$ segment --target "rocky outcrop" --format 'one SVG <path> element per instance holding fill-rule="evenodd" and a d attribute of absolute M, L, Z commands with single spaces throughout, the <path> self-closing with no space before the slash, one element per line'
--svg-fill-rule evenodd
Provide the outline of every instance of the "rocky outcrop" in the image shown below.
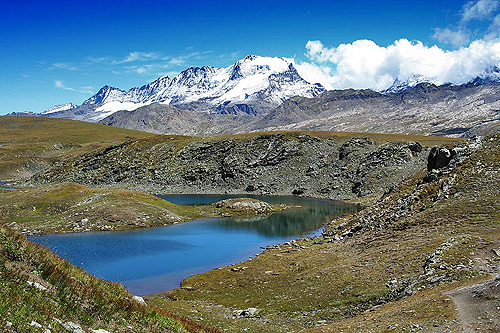
<path fill-rule="evenodd" d="M 242 198 L 238 199 L 228 199 L 219 201 L 213 204 L 217 208 L 223 208 L 231 210 L 236 212 L 240 212 L 252 214 L 268 214 L 274 212 L 273 206 L 265 202 L 259 200 L 248 198 Z"/>
<path fill-rule="evenodd" d="M 421 146 L 415 143 L 393 142 L 377 143 L 365 138 L 354 138 L 343 143 L 333 138 L 318 138 L 306 134 L 277 133 L 239 137 L 207 139 L 179 137 L 157 137 L 150 139 L 132 141 L 89 153 L 67 161 L 37 174 L 30 181 L 31 185 L 72 181 L 92 186 L 109 187 L 123 187 L 162 193 L 244 193 L 288 195 L 300 195 L 333 198 L 348 198 L 384 192 L 408 176 L 425 167 L 427 153 L 425 149 L 420 152 L 415 147 Z"/>
<path fill-rule="evenodd" d="M 440 169 L 448 165 L 452 159 L 454 155 L 454 151 L 446 148 L 440 147 L 433 147 L 430 152 L 428 158 L 427 166 L 427 170 L 430 171 L 436 169 Z"/>

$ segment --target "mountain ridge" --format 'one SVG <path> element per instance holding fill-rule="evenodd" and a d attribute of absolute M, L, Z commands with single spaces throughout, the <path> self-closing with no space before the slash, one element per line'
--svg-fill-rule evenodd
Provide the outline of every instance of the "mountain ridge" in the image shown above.
<path fill-rule="evenodd" d="M 106 85 L 76 108 L 70 108 L 69 113 L 65 110 L 46 112 L 52 116 L 91 121 L 98 121 L 121 109 L 131 111 L 145 105 L 156 104 L 165 104 L 187 109 L 210 112 L 225 112 L 225 106 L 230 108 L 234 105 L 249 105 L 256 112 L 266 113 L 292 96 L 314 97 L 327 90 L 319 83 L 306 81 L 299 73 L 292 60 L 287 58 L 265 57 L 254 55 L 248 55 L 229 67 L 219 68 L 210 66 L 194 67 L 188 68 L 172 78 L 164 76 L 142 86 L 132 88 L 127 91 Z"/>

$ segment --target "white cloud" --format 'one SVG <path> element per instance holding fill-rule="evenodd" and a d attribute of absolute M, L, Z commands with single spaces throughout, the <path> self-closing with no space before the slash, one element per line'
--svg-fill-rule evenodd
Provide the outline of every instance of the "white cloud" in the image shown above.
<path fill-rule="evenodd" d="M 447 51 L 435 46 L 429 47 L 418 41 L 412 42 L 405 39 L 401 39 L 386 47 L 380 46 L 369 40 L 358 40 L 352 43 L 339 45 L 331 48 L 326 47 L 319 41 L 309 41 L 306 45 L 308 57 L 315 62 L 330 66 L 331 71 L 328 79 L 332 87 L 337 89 L 354 88 L 358 89 L 367 88 L 382 90 L 390 86 L 396 78 L 404 80 L 415 74 L 419 74 L 432 79 L 439 83 L 464 83 L 477 76 L 485 69 L 495 66 L 500 66 L 500 39 L 488 41 L 479 40 L 473 42 L 467 47 L 452 51 Z"/>
<path fill-rule="evenodd" d="M 295 63 L 294 62 L 294 66 L 301 77 L 305 80 L 310 83 L 319 83 L 324 86 L 328 91 L 334 88 L 331 82 L 330 78 L 332 70 L 327 66 L 318 66 L 314 64 L 304 62 L 299 64 Z"/>
<path fill-rule="evenodd" d="M 476 1 L 470 1 L 463 7 L 462 14 L 462 19 L 461 17 L 462 22 L 467 22 L 473 20 L 481 20 L 489 18 L 499 7 L 499 0 L 478 0 Z"/>
<path fill-rule="evenodd" d="M 72 71 L 74 71 L 78 70 L 78 67 L 71 65 L 67 63 L 55 63 L 50 67 L 49 68 L 50 70 L 55 69 L 64 69 Z"/>
<path fill-rule="evenodd" d="M 65 90 L 74 91 L 76 90 L 73 88 L 72 88 L 65 86 L 62 80 L 55 80 L 54 82 L 54 86 L 57 88 Z"/>
<path fill-rule="evenodd" d="M 188 59 L 193 58 L 199 59 L 203 56 L 212 52 L 213 51 L 205 51 L 201 52 L 194 52 L 187 54 L 182 55 L 175 57 L 167 57 L 162 60 L 168 60 L 168 64 L 173 66 L 177 66 L 184 65 Z"/>
<path fill-rule="evenodd" d="M 140 52 L 134 51 L 136 52 L 130 52 L 126 58 L 122 60 L 117 62 L 118 63 L 126 63 L 140 61 L 144 61 L 155 60 L 160 58 L 160 54 L 153 52 Z"/>
<path fill-rule="evenodd" d="M 470 32 L 462 28 L 460 30 L 454 31 L 448 28 L 435 28 L 434 31 L 433 38 L 440 42 L 446 44 L 450 44 L 456 47 L 466 45 L 469 41 Z"/>
<path fill-rule="evenodd" d="M 488 28 L 487 35 L 486 33 L 485 39 L 489 40 L 494 39 L 500 37 L 500 14 L 499 14 L 495 16 L 495 17 Z"/>
<path fill-rule="evenodd" d="M 94 93 L 95 89 L 94 87 L 90 86 L 81 87 L 77 89 L 75 88 L 69 87 L 64 84 L 62 80 L 55 80 L 54 82 L 54 86 L 57 88 L 70 91 L 76 91 L 81 93 L 88 94 Z"/>

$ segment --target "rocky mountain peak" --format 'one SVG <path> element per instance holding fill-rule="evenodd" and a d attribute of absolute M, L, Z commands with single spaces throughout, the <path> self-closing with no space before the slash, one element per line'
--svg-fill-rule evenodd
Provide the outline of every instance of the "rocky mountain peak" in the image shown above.
<path fill-rule="evenodd" d="M 428 83 L 437 84 L 438 82 L 436 78 L 427 77 L 423 75 L 419 74 L 414 74 L 409 77 L 405 79 L 397 78 L 390 87 L 381 93 L 388 94 L 396 94 L 404 91 L 408 89 L 416 86 L 421 83 Z"/>
<path fill-rule="evenodd" d="M 485 70 L 479 75 L 470 82 L 474 85 L 482 85 L 500 83 L 500 68 L 496 66 L 493 67 L 486 70 Z"/>
<path fill-rule="evenodd" d="M 99 105 L 111 100 L 117 100 L 124 96 L 126 92 L 120 89 L 106 85 L 105 85 L 93 96 L 85 101 L 84 101 L 83 105 Z"/>

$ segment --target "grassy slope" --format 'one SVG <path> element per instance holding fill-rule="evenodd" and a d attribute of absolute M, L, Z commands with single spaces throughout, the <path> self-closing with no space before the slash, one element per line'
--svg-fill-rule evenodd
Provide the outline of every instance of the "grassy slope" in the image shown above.
<path fill-rule="evenodd" d="M 206 206 L 177 205 L 155 196 L 144 192 L 116 189 L 94 189 L 74 183 L 63 183 L 57 185 L 38 188 L 8 189 L 0 189 L 0 221 L 7 225 L 13 230 L 27 234 L 32 234 L 66 232 L 78 232 L 96 230 L 115 230 L 168 225 L 203 217 L 238 216 L 267 214 L 287 207 L 278 204 L 268 211 L 261 212 L 251 209 L 243 209 L 226 207 Z M 247 201 L 259 201 L 251 199 Z"/>
<path fill-rule="evenodd" d="M 183 288 L 149 301 L 165 309 L 175 308 L 181 313 L 194 319 L 201 317 L 208 323 L 220 322 L 232 331 L 243 331 L 245 327 L 257 331 L 286 331 L 308 329 L 323 331 L 399 331 L 416 328 L 441 331 L 455 331 L 460 329 L 455 308 L 450 298 L 443 295 L 445 291 L 498 271 L 500 261 L 491 250 L 500 247 L 500 188 L 500 137 L 494 137 L 485 147 L 448 174 L 443 174 L 439 181 L 418 185 L 424 174 L 419 175 L 374 205 L 355 216 L 337 221 L 330 228 L 328 237 L 301 241 L 266 251 L 255 259 L 237 265 L 248 267 L 244 270 L 234 271 L 227 267 L 196 275 L 183 281 Z M 230 314 L 233 309 L 260 308 L 260 314 L 256 318 L 235 320 Z M 341 241 L 332 241 L 335 235 L 341 235 L 355 230 L 353 237 L 346 237 Z M 410 211 L 397 209 L 401 202 L 409 202 Z M 400 300 L 405 290 L 417 293 Z M 500 329 L 492 324 L 484 323 L 486 329 Z M 199 312 L 191 313 L 194 305 Z M 361 230 L 351 229 L 357 225 Z"/>
<path fill-rule="evenodd" d="M 102 147 L 133 139 L 150 137 L 154 134 L 137 131 L 110 127 L 98 124 L 62 119 L 54 119 L 34 117 L 0 117 L 0 180 L 14 179 L 27 176 L 49 165 L 54 162 L 65 158 L 70 155 L 81 154 Z"/>
<path fill-rule="evenodd" d="M 112 230 L 165 225 L 207 216 L 208 214 L 201 211 L 198 207 L 175 205 L 155 196 L 141 192 L 116 189 L 94 189 L 74 183 L 66 183 L 49 187 L 6 190 L 0 189 L 0 216 L 5 223 L 15 230 L 27 232 L 28 230 L 38 233 L 99 230 Z"/>
<path fill-rule="evenodd" d="M 37 330 L 29 324 L 34 321 L 40 324 L 43 329 L 50 328 L 52 332 L 67 332 L 57 321 L 78 323 L 86 330 L 103 328 L 111 332 L 164 332 L 205 331 L 201 326 L 183 319 L 174 319 L 174 316 L 139 303 L 119 284 L 98 279 L 75 267 L 52 253 L 47 249 L 30 242 L 4 226 L 0 226 L 0 330 L 5 331 L 27 332 Z M 27 281 L 39 283 L 45 290 L 30 285 Z M 7 322 L 13 325 L 7 330 Z"/>

